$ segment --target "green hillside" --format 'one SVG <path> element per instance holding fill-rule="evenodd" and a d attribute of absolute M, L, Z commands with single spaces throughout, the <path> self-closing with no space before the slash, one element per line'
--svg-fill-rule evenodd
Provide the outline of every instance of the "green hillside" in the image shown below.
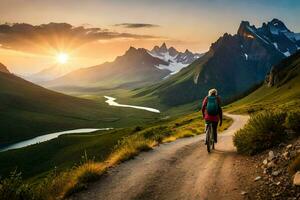
<path fill-rule="evenodd" d="M 282 61 L 281 63 L 273 67 L 272 71 L 267 78 L 267 82 L 258 89 L 249 95 L 242 99 L 227 106 L 226 105 L 226 110 L 231 112 L 238 113 L 250 113 L 262 110 L 284 109 L 289 110 L 300 110 L 300 50 L 298 52 Z"/>
<path fill-rule="evenodd" d="M 128 126 L 156 119 L 159 115 L 149 112 L 131 109 L 130 112 L 123 108 L 109 107 L 104 101 L 104 97 L 98 97 L 99 100 L 95 101 L 77 98 L 51 91 L 31 83 L 14 75 L 0 72 L 0 113 L 1 119 L 0 130 L 0 145 L 12 143 L 44 134 L 68 129 L 81 128 L 90 128 L 113 127 Z"/>
<path fill-rule="evenodd" d="M 93 133 L 83 134 L 74 134 L 62 135 L 55 139 L 49 141 L 19 149 L 0 152 L 0 176 L 6 177 L 12 170 L 17 168 L 25 178 L 39 178 L 55 168 L 59 170 L 64 170 L 82 162 L 82 156 L 86 153 L 91 160 L 98 161 L 103 161 L 107 159 L 110 154 L 114 151 L 116 146 L 123 138 L 127 138 L 136 135 L 145 134 L 145 135 L 161 142 L 169 142 L 181 137 L 187 137 L 203 133 L 204 123 L 200 113 L 197 112 L 179 117 L 174 117 L 167 119 L 163 119 L 154 123 L 107 131 L 98 131 Z M 219 127 L 220 131 L 228 128 L 232 121 L 226 116 L 222 127 Z M 165 140 L 161 141 L 158 137 L 165 138 Z M 10 160 L 10 162 L 5 161 Z"/>

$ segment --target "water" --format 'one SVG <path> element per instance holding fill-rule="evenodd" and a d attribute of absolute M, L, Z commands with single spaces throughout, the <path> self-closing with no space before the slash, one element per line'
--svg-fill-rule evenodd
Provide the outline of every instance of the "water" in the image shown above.
<path fill-rule="evenodd" d="M 12 149 L 16 149 L 25 147 L 31 145 L 43 142 L 56 138 L 61 135 L 65 134 L 78 133 L 89 133 L 94 132 L 100 130 L 109 130 L 113 128 L 103 128 L 97 129 L 89 128 L 85 128 L 83 129 L 77 129 L 65 131 L 57 132 L 40 136 L 30 139 L 13 144 L 0 149 L 0 152 L 7 151 Z"/>
<path fill-rule="evenodd" d="M 103 96 L 108 100 L 104 101 L 109 104 L 111 106 L 123 107 L 132 108 L 144 110 L 151 112 L 158 113 L 160 113 L 160 111 L 156 109 L 147 107 L 137 106 L 122 104 L 120 104 L 114 101 L 117 99 L 112 97 L 107 96 Z"/>

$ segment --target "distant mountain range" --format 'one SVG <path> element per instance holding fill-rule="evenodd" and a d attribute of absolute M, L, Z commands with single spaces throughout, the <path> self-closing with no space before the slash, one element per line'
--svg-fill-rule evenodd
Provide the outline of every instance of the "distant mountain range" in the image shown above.
<path fill-rule="evenodd" d="M 131 88 L 135 88 L 159 82 L 163 79 L 179 71 L 194 61 L 202 55 L 198 54 L 194 54 L 187 50 L 183 53 L 178 51 L 173 47 L 167 48 L 165 43 L 160 47 L 156 46 L 150 51 L 143 48 L 138 49 L 131 47 L 126 51 L 124 55 L 117 57 L 113 62 L 109 62 L 95 66 L 76 70 L 56 79 L 55 79 L 44 84 L 49 87 L 98 87 L 104 89 L 112 89 L 120 87 Z"/>
<path fill-rule="evenodd" d="M 231 35 L 226 33 L 215 42 L 211 46 L 207 53 L 187 67 L 183 69 L 178 73 L 159 83 L 149 87 L 141 89 L 137 96 L 142 96 L 146 95 L 159 97 L 161 103 L 170 106 L 175 106 L 196 101 L 204 97 L 210 88 L 217 88 L 225 101 L 249 89 L 254 85 L 263 81 L 266 75 L 270 70 L 273 65 L 278 63 L 287 56 L 296 52 L 299 47 L 299 34 L 294 33 L 287 29 L 283 22 L 275 18 L 271 22 L 265 23 L 259 28 L 250 25 L 250 22 L 242 21 L 236 35 Z"/>
<path fill-rule="evenodd" d="M 244 92 L 263 81 L 265 77 L 270 71 L 272 67 L 288 56 L 293 54 L 299 49 L 300 43 L 299 33 L 291 32 L 278 18 L 264 24 L 257 28 L 246 21 L 242 21 L 238 29 L 236 34 L 232 35 L 226 33 L 215 42 L 211 46 L 208 52 L 203 55 L 193 53 L 188 50 L 181 52 L 172 47 L 168 48 L 164 42 L 160 47 L 156 46 L 151 50 L 131 47 L 126 51 L 124 55 L 118 57 L 112 62 L 108 62 L 98 65 L 73 71 L 63 76 L 47 82 L 44 85 L 51 88 L 96 88 L 97 91 L 102 90 L 111 90 L 121 88 L 132 89 L 136 89 L 136 97 L 148 96 L 160 101 L 160 103 L 169 107 L 194 102 L 204 97 L 210 88 L 217 88 L 224 101 L 228 100 Z"/>
<path fill-rule="evenodd" d="M 63 65 L 54 64 L 56 65 L 51 66 L 40 71 L 25 78 L 35 83 L 41 83 L 53 80 L 66 74 L 74 70 L 69 66 Z"/>
<path fill-rule="evenodd" d="M 187 66 L 203 55 L 203 54 L 194 53 L 190 52 L 187 48 L 185 52 L 181 52 L 177 51 L 174 47 L 167 48 L 166 44 L 164 43 L 159 47 L 160 46 L 155 46 L 151 51 L 147 51 L 153 56 L 159 58 L 167 62 L 166 66 L 162 64 L 158 66 L 156 66 L 160 69 L 167 69 L 171 71 L 171 74 L 174 74 L 178 72 L 183 68 Z"/>

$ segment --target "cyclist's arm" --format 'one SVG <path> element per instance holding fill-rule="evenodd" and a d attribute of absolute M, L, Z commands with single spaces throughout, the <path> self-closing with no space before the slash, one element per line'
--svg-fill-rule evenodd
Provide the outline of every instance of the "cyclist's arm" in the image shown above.
<path fill-rule="evenodd" d="M 201 112 L 202 110 L 203 119 L 205 116 L 205 111 L 207 103 L 207 97 L 205 97 L 202 103 L 202 107 Z"/>

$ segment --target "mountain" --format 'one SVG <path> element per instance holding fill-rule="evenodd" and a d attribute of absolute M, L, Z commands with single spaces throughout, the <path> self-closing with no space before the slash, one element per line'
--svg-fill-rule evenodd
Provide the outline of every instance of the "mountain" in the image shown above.
<path fill-rule="evenodd" d="M 271 71 L 266 77 L 264 84 L 256 90 L 244 98 L 227 106 L 226 110 L 227 109 L 232 112 L 242 113 L 246 112 L 250 113 L 262 110 L 263 109 L 265 110 L 270 109 L 268 110 L 280 109 L 292 111 L 300 111 L 300 51 L 297 51 L 296 53 L 289 57 L 283 60 L 278 64 L 273 66 Z"/>
<path fill-rule="evenodd" d="M 168 64 L 161 64 L 157 66 L 160 69 L 166 69 L 171 71 L 172 73 L 170 74 L 174 74 L 178 72 L 183 68 L 187 66 L 203 55 L 201 54 L 189 52 L 188 48 L 185 52 L 181 52 L 177 51 L 174 47 L 167 48 L 166 44 L 164 43 L 159 47 L 160 46 L 156 46 L 150 51 L 148 51 L 151 56 L 156 57 L 165 61 Z"/>
<path fill-rule="evenodd" d="M 167 62 L 155 57 L 151 56 L 146 49 L 130 47 L 125 54 L 116 58 L 113 62 L 109 62 L 99 65 L 91 67 L 79 69 L 69 73 L 59 78 L 49 82 L 45 85 L 50 86 L 70 86 L 97 87 L 101 87 L 109 89 L 113 88 L 122 87 L 130 88 L 142 86 L 160 81 L 162 79 L 170 74 L 170 71 L 166 69 L 160 69 L 155 66 L 162 65 L 167 65 Z"/>
<path fill-rule="evenodd" d="M 35 83 L 40 83 L 49 81 L 53 80 L 73 71 L 73 70 L 70 66 L 62 65 L 57 65 L 59 64 L 43 69 L 40 71 L 25 78 Z"/>
<path fill-rule="evenodd" d="M 0 64 L 0 72 L 6 73 L 10 73 L 6 66 L 1 63 Z"/>
<path fill-rule="evenodd" d="M 294 53 L 296 46 L 298 47 L 297 34 L 291 32 L 284 26 L 279 26 L 279 20 L 275 19 L 270 22 L 261 26 L 263 27 L 258 28 L 251 26 L 249 22 L 242 21 L 236 35 L 231 35 L 226 33 L 215 42 L 211 46 L 209 50 L 205 55 L 198 59 L 175 75 L 162 82 L 140 90 L 137 96 L 148 96 L 159 97 L 162 104 L 169 106 L 174 106 L 193 102 L 202 98 L 207 95 L 207 91 L 211 88 L 217 88 L 224 101 L 225 101 L 246 91 L 255 85 L 263 81 L 266 75 L 270 70 L 272 66 L 278 63 L 288 55 L 284 50 L 285 47 L 289 49 L 290 54 Z M 277 26 L 278 35 L 274 35 L 274 26 Z M 291 43 L 287 42 L 284 38 L 289 35 Z"/>
<path fill-rule="evenodd" d="M 291 31 L 287 28 L 283 22 L 277 19 L 273 19 L 273 20 L 267 23 L 263 23 L 262 27 L 256 28 L 255 26 L 251 26 L 248 21 L 243 21 L 238 31 L 238 34 L 247 37 L 255 37 L 259 39 L 265 43 L 266 45 L 270 45 L 275 47 L 275 49 L 287 57 L 294 53 L 299 49 L 300 49 L 300 33 L 295 33 Z"/>
<path fill-rule="evenodd" d="M 74 97 L 55 92 L 41 87 L 12 74 L 0 72 L 0 114 L 1 118 L 0 129 L 0 146 L 45 134 L 53 132 L 73 129 L 78 128 L 98 128 L 128 126 L 136 123 L 131 116 L 137 117 L 140 121 L 151 120 L 154 114 L 148 112 L 135 110 L 129 112 L 126 110 L 108 106 L 105 102 L 104 98 L 97 102 L 89 100 Z"/>

